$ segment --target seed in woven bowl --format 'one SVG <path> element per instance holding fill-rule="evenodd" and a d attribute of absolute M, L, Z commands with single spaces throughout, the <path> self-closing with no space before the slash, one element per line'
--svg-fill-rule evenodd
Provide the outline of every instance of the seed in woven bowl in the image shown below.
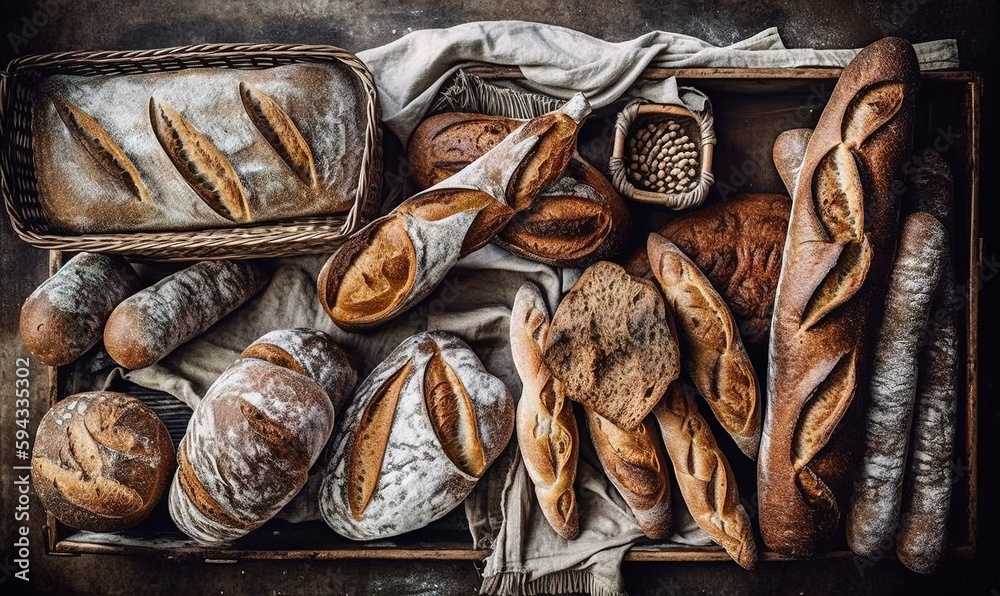
<path fill-rule="evenodd" d="M 695 139 L 699 138 L 700 130 L 692 118 L 667 116 L 641 118 L 632 126 L 626 147 L 625 158 L 629 182 L 639 189 L 653 192 L 686 193 L 697 188 L 699 181 L 700 152 Z"/>

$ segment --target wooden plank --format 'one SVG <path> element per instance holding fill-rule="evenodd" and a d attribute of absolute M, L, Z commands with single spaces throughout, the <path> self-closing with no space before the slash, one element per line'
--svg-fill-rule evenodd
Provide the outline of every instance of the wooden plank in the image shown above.
<path fill-rule="evenodd" d="M 967 124 L 970 141 L 967 151 L 970 200 L 970 231 L 969 235 L 970 277 L 967 329 L 967 387 L 966 436 L 965 445 L 968 469 L 968 504 L 967 539 L 972 552 L 976 550 L 978 534 L 978 377 L 979 278 L 983 264 L 983 239 L 980 233 L 979 194 L 981 101 L 982 85 L 981 78 L 977 77 L 966 85 L 967 99 Z"/>
<path fill-rule="evenodd" d="M 764 79 L 807 80 L 838 79 L 843 68 L 764 68 L 760 69 L 736 68 L 646 68 L 639 79 L 658 80 L 671 77 L 695 79 L 736 80 L 759 80 Z M 525 79 L 519 68 L 493 65 L 468 67 L 465 71 L 486 80 Z M 923 71 L 920 78 L 927 81 L 938 81 L 958 83 L 967 83 L 976 80 L 976 74 L 968 71 Z"/>

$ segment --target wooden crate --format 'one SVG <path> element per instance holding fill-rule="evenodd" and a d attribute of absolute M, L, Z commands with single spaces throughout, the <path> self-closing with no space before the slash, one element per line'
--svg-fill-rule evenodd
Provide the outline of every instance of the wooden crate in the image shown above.
<path fill-rule="evenodd" d="M 959 294 L 965 298 L 960 324 L 960 383 L 957 433 L 955 441 L 956 471 L 949 528 L 949 555 L 970 557 L 976 550 L 977 511 L 978 293 L 982 263 L 982 241 L 979 228 L 979 148 L 981 80 L 974 72 L 924 72 L 915 121 L 914 148 L 936 147 L 952 166 L 955 183 L 955 213 L 953 257 Z M 771 161 L 772 141 L 785 129 L 814 125 L 841 71 L 837 69 L 649 69 L 642 77 L 649 82 L 677 75 L 681 85 L 695 86 L 708 94 L 713 103 L 718 141 L 715 153 L 715 184 L 709 202 L 743 192 L 785 192 Z M 298 524 L 273 521 L 227 548 L 205 548 L 194 543 L 176 531 L 162 502 L 148 520 L 130 532 L 102 535 L 76 531 L 57 523 L 50 514 L 47 524 L 48 550 L 54 554 L 156 555 L 171 558 L 195 558 L 213 562 L 227 562 L 244 559 L 405 559 L 482 560 L 489 552 L 475 549 L 460 511 L 424 529 L 391 539 L 362 544 L 338 537 L 321 522 Z M 730 560 L 721 548 L 647 544 L 632 548 L 626 561 L 709 561 Z M 582 130 L 579 146 L 584 157 L 604 168 L 613 143 L 614 113 L 599 110 Z M 668 217 L 663 208 L 632 204 L 635 228 L 633 248 Z M 751 494 L 756 474 L 755 464 L 735 453 L 730 458 L 748 511 L 754 519 L 757 507 Z M 488 81 L 521 77 L 517 69 L 483 67 L 473 72 Z M 53 403 L 66 393 L 57 370 L 52 369 L 49 396 Z M 845 543 L 824 554 L 824 558 L 853 558 Z M 777 553 L 762 551 L 761 560 L 786 560 Z M 178 420 L 172 430 L 176 442 L 184 426 Z M 60 253 L 53 253 L 53 271 L 62 263 Z M 387 155 L 387 171 L 396 157 L 390 149 Z M 142 394 L 145 400 L 157 400 L 163 397 Z M 760 367 L 762 354 L 751 355 Z M 894 556 L 892 547 L 884 555 Z"/>

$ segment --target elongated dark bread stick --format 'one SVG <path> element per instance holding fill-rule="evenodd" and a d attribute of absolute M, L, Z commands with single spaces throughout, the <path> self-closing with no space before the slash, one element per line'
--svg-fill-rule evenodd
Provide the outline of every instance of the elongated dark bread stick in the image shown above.
<path fill-rule="evenodd" d="M 957 300 L 953 266 L 949 255 L 945 260 L 942 276 L 925 333 L 925 341 L 918 360 L 917 393 L 914 408 L 912 437 L 896 547 L 897 556 L 904 565 L 915 572 L 930 573 L 936 569 L 942 558 L 947 538 L 947 525 L 953 484 L 952 463 L 958 394 L 958 337 L 956 315 Z M 915 208 L 930 212 L 950 229 L 954 202 L 953 182 L 948 164 L 936 153 L 928 150 L 923 153 L 924 166 L 913 177 Z"/>
<path fill-rule="evenodd" d="M 100 341 L 106 321 L 119 303 L 141 287 L 135 272 L 125 260 L 118 256 L 89 253 L 80 253 L 71 259 L 56 273 L 37 288 L 24 303 L 20 316 L 20 333 L 26 348 L 40 361 L 51 366 L 60 366 L 74 361 Z"/>
<path fill-rule="evenodd" d="M 104 331 L 105 348 L 110 356 L 121 365 L 130 369 L 146 367 L 158 361 L 177 347 L 200 334 L 227 314 L 242 304 L 263 287 L 267 278 L 260 266 L 248 261 L 204 261 L 170 275 L 156 284 L 137 293 L 124 301 L 112 312 Z"/>
<path fill-rule="evenodd" d="M 883 321 L 878 334 L 870 387 L 870 403 L 865 426 L 865 445 L 859 477 L 855 480 L 851 507 L 847 522 L 847 539 L 852 551 L 863 556 L 871 556 L 880 548 L 879 544 L 892 534 L 898 519 L 917 380 L 917 360 L 921 337 L 940 278 L 946 249 L 946 233 L 943 225 L 928 213 L 914 213 L 905 219 L 896 260 L 891 274 Z"/>

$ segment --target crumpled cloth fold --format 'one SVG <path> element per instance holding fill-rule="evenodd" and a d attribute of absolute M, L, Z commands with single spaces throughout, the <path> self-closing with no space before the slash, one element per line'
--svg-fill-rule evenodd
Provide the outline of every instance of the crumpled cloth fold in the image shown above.
<path fill-rule="evenodd" d="M 566 100 L 577 92 L 583 92 L 595 108 L 610 104 L 631 89 L 646 67 L 683 68 L 711 67 L 739 68 L 844 67 L 860 49 L 832 49 L 786 48 L 775 26 L 729 46 L 717 46 L 691 36 L 654 30 L 631 40 L 611 43 L 565 27 L 520 21 L 490 21 L 468 23 L 444 29 L 416 30 L 391 43 L 357 53 L 375 77 L 383 109 L 383 120 L 404 143 L 419 123 L 443 82 L 460 68 L 480 64 L 519 67 L 526 80 L 521 84 L 526 89 Z M 957 41 L 951 39 L 914 44 L 921 70 L 955 68 L 959 66 Z M 659 102 L 657 83 L 649 83 L 630 91 Z"/>

